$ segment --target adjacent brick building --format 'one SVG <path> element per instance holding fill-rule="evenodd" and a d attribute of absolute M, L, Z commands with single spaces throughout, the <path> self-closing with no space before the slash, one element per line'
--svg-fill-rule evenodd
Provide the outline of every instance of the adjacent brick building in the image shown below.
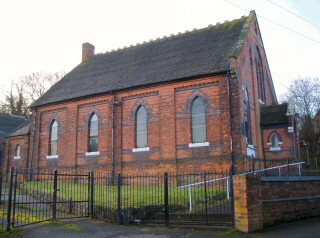
<path fill-rule="evenodd" d="M 250 156 L 263 159 L 263 140 L 260 123 L 261 107 L 278 104 L 255 12 L 253 10 L 249 15 L 232 21 L 155 40 L 102 54 L 94 54 L 94 46 L 88 43 L 83 44 L 83 61 L 48 91 L 32 105 L 32 119 L 30 127 L 30 135 L 28 167 L 60 167 L 98 169 L 110 172 L 141 173 L 220 169 L 229 167 L 231 161 Z"/>
<path fill-rule="evenodd" d="M 5 163 L 4 161 L 7 156 L 6 143 L 6 136 L 10 133 L 12 132 L 27 121 L 24 117 L 15 115 L 12 115 L 4 113 L 0 113 L 0 166 L 3 167 Z"/>

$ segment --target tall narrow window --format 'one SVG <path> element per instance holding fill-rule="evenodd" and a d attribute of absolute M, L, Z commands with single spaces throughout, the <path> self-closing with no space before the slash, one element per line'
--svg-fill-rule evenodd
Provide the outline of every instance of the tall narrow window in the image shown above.
<path fill-rule="evenodd" d="M 147 147 L 148 141 L 148 133 L 147 116 L 147 112 L 144 106 L 140 106 L 137 111 L 136 114 L 136 147 L 139 148 Z"/>
<path fill-rule="evenodd" d="M 58 124 L 56 120 L 53 120 L 50 127 L 50 142 L 49 151 L 49 155 L 57 155 L 57 149 L 58 133 Z"/>
<path fill-rule="evenodd" d="M 15 154 L 15 156 L 20 156 L 20 152 L 21 150 L 20 145 L 19 143 L 16 147 Z"/>
<path fill-rule="evenodd" d="M 247 88 L 246 87 L 245 91 L 244 112 L 245 124 L 246 144 L 252 144 L 252 138 L 251 125 L 250 108 L 250 103 L 249 96 Z"/>
<path fill-rule="evenodd" d="M 196 97 L 192 104 L 191 112 L 192 114 L 192 142 L 195 143 L 199 143 L 206 142 L 206 110 L 204 101 L 199 97 Z"/>
<path fill-rule="evenodd" d="M 89 123 L 89 152 L 94 152 L 98 151 L 98 118 L 96 114 L 94 112 L 90 118 Z"/>

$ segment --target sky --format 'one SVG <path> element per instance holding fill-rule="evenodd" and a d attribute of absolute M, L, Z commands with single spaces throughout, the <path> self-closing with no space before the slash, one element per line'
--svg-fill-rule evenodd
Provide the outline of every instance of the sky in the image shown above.
<path fill-rule="evenodd" d="M 320 0 L 155 0 L 57 0 L 53 1 L 45 0 L 11 0 L 0 2 L 0 55 L 0 94 L 9 89 L 12 81 L 17 81 L 22 76 L 41 71 L 45 73 L 53 73 L 59 71 L 69 72 L 81 62 L 82 43 L 89 42 L 95 46 L 95 52 L 100 53 L 164 36 L 197 28 L 201 28 L 227 20 L 237 19 L 244 15 L 248 15 L 250 10 L 255 10 L 257 15 L 260 29 L 273 81 L 278 97 L 285 92 L 291 80 L 301 77 L 320 77 L 320 16 L 318 12 L 320 8 Z"/>

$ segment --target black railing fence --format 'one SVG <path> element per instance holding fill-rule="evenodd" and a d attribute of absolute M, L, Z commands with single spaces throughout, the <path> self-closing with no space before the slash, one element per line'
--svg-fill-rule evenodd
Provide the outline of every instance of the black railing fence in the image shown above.
<path fill-rule="evenodd" d="M 120 174 L 114 175 L 100 171 L 94 171 L 39 169 L 30 169 L 12 168 L 8 177 L 10 181 L 1 183 L 1 221 L 2 229 L 8 229 L 53 219 L 60 219 L 78 217 L 92 217 L 106 219 L 121 224 L 130 224 L 151 223 L 160 224 L 233 225 L 232 201 L 231 197 L 232 191 L 229 171 L 217 172 L 208 171 L 188 173 L 137 174 Z"/>
<path fill-rule="evenodd" d="M 232 224 L 232 218 L 230 192 L 230 177 L 228 171 L 222 172 L 209 172 L 205 171 L 200 173 L 173 173 L 153 174 L 137 175 L 125 174 L 127 175 L 118 174 L 116 178 L 112 178 L 111 174 L 100 172 L 94 173 L 94 200 L 93 217 L 108 219 L 120 223 L 137 223 L 190 224 L 199 224 L 204 225 L 208 224 L 223 225 L 228 225 Z"/>
<path fill-rule="evenodd" d="M 233 192 L 233 178 L 231 174 L 243 175 L 251 173 L 266 176 L 319 176 L 319 168 L 293 159 L 275 159 L 269 160 L 246 158 L 238 161 L 226 171 L 212 171 L 173 173 L 143 174 L 118 174 L 114 175 L 101 171 L 91 171 L 68 169 L 34 169 L 12 168 L 10 174 L 3 176 L 0 172 L 0 208 L 1 228 L 6 229 L 49 220 L 76 217 L 92 217 L 104 219 L 121 224 L 168 224 L 191 225 L 234 225 Z"/>

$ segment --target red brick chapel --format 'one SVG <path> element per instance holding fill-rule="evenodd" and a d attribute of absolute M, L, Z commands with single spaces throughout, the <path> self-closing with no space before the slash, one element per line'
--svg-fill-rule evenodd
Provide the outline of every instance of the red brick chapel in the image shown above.
<path fill-rule="evenodd" d="M 194 171 L 229 168 L 231 161 L 247 157 L 262 158 L 295 157 L 293 146 L 294 138 L 287 129 L 290 123 L 286 104 L 278 105 L 274 87 L 255 12 L 251 11 L 249 15 L 230 21 L 165 37 L 101 54 L 95 54 L 95 47 L 87 42 L 82 45 L 82 62 L 52 87 L 32 105 L 32 116 L 26 136 L 16 133 L 6 138 L 13 143 L 7 157 L 6 168 L 16 165 L 31 168 L 40 167 L 53 168 L 57 167 L 87 169 L 99 169 L 107 172 L 140 173 Z M 15 149 L 20 142 L 28 153 L 16 160 L 17 155 Z M 268 119 L 270 109 L 274 117 Z M 27 145 L 23 139 L 27 136 L 28 140 Z M 283 120 L 277 121 L 280 115 Z M 262 115 L 267 115 L 263 121 Z"/>

